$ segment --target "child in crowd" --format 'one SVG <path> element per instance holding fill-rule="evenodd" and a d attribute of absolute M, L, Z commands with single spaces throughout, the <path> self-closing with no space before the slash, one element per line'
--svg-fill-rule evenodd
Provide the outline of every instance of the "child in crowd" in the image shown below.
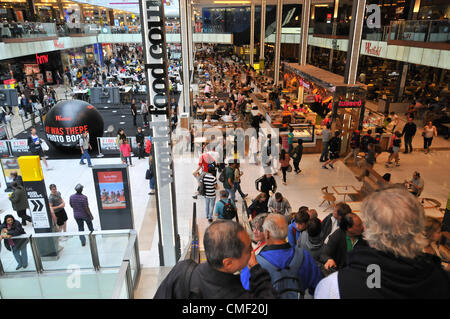
<path fill-rule="evenodd" d="M 131 148 L 129 144 L 128 143 L 127 139 L 123 139 L 121 144 L 120 147 L 120 152 L 122 156 L 123 160 L 123 164 L 127 164 L 129 160 L 129 165 L 132 166 L 131 153 Z"/>

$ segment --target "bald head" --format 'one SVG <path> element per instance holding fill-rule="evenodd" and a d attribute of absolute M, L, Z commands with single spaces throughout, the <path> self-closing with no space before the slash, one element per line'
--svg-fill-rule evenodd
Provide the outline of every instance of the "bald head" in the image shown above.
<path fill-rule="evenodd" d="M 265 234 L 266 241 L 275 240 L 279 241 L 283 240 L 287 237 L 288 231 L 288 225 L 286 219 L 283 215 L 279 214 L 269 214 L 266 218 L 263 225 L 264 234 Z"/>
<path fill-rule="evenodd" d="M 243 252 L 245 245 L 241 240 L 240 235 L 241 232 L 246 233 L 244 228 L 238 223 L 228 220 L 217 220 L 206 229 L 203 242 L 208 263 L 214 268 L 218 269 L 224 265 L 222 261 L 226 258 L 240 258 Z"/>

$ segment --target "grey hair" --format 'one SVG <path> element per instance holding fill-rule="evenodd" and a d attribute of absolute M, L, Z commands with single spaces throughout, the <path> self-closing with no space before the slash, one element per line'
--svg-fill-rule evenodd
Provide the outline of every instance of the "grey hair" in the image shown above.
<path fill-rule="evenodd" d="M 269 214 L 265 213 L 261 213 L 263 214 L 258 214 L 252 221 L 253 228 L 257 229 L 261 232 L 263 232 L 264 231 L 262 225 L 263 227 L 264 222 L 266 218 Z"/>
<path fill-rule="evenodd" d="M 263 228 L 264 232 L 269 231 L 271 236 L 275 239 L 281 240 L 286 238 L 288 234 L 288 225 L 284 216 L 279 214 L 271 213 L 265 219 L 263 224 Z M 281 224 L 277 223 L 277 220 L 281 221 L 282 220 Z"/>
<path fill-rule="evenodd" d="M 397 187 L 391 187 L 373 193 L 364 200 L 361 207 L 361 218 L 365 225 L 364 237 L 372 248 L 385 252 L 393 253 L 396 257 L 400 256 L 408 258 L 414 258 L 421 253 L 427 242 L 423 234 L 425 222 L 425 215 L 423 207 L 418 200 L 405 189 Z"/>

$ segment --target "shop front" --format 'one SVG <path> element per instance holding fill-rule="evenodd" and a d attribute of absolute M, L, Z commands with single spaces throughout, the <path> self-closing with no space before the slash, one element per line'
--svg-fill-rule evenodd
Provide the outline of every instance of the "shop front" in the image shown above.
<path fill-rule="evenodd" d="M 9 68 L 9 79 L 2 79 L 4 85 L 6 81 L 14 79 L 17 83 L 26 79 L 27 86 L 34 87 L 36 83 L 43 85 L 51 85 L 56 83 L 56 73 L 59 71 L 61 75 L 63 70 L 59 51 L 54 51 L 31 55 L 30 55 L 2 61 L 2 69 L 6 69 Z"/>
<path fill-rule="evenodd" d="M 65 70 L 66 67 L 70 69 L 71 67 L 76 65 L 79 66 L 83 66 L 87 65 L 88 61 L 86 49 L 85 47 L 80 47 L 82 48 L 66 49 L 68 50 L 61 51 L 61 59 Z"/>

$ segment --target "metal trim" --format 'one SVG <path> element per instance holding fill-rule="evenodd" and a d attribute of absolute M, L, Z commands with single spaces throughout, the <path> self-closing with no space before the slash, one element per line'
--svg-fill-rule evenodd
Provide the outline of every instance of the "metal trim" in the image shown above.
<path fill-rule="evenodd" d="M 97 271 L 101 270 L 100 269 L 100 264 L 99 260 L 98 251 L 96 240 L 96 235 L 95 235 L 91 232 L 88 237 L 89 237 L 89 243 L 92 260 L 94 269 Z"/>
<path fill-rule="evenodd" d="M 43 272 L 44 271 L 41 258 L 37 244 L 34 238 L 34 235 L 30 235 L 30 245 L 32 250 L 33 256 L 35 263 L 36 272 L 39 274 Z"/>

